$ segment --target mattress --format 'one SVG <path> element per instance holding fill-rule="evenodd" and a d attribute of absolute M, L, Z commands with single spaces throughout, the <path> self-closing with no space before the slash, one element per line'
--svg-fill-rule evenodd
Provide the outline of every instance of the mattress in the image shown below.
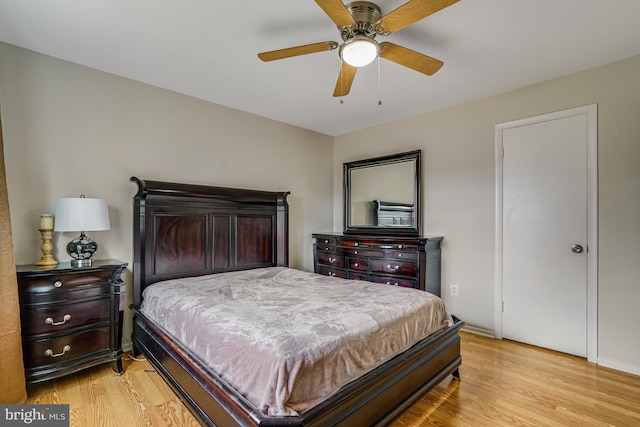
<path fill-rule="evenodd" d="M 268 415 L 285 416 L 299 414 L 328 398 L 343 386 L 407 349 L 419 340 L 452 324 L 452 319 L 439 297 L 420 290 L 330 277 L 283 267 L 273 267 L 157 282 L 144 290 L 141 312 L 249 401 L 254 406 Z"/>

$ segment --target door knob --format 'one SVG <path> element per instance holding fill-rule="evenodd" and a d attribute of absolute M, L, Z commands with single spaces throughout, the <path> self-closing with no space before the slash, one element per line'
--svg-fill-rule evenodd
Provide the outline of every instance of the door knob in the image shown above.
<path fill-rule="evenodd" d="M 582 246 L 578 244 L 575 244 L 571 246 L 571 251 L 574 253 L 581 253 L 583 252 L 583 248 Z"/>

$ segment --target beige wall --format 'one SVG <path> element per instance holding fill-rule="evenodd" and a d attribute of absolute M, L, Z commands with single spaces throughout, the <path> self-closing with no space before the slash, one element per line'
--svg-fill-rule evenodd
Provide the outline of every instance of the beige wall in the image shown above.
<path fill-rule="evenodd" d="M 132 176 L 149 179 L 290 192 L 290 265 L 309 271 L 313 270 L 311 233 L 332 227 L 332 154 L 333 138 L 125 79 L 0 43 L 0 100 L 2 108 L 7 176 L 14 240 L 15 259 L 18 264 L 33 263 L 40 258 L 40 241 L 37 229 L 40 213 L 51 211 L 58 197 L 75 197 L 83 193 L 90 197 L 104 198 L 110 207 L 111 231 L 87 233 L 100 245 L 96 258 L 115 258 L 132 263 L 132 198 L 138 187 L 128 179 Z M 63 248 L 75 233 L 56 233 L 56 259 L 66 262 L 70 259 Z M 125 328 L 125 340 L 131 334 Z M 131 285 L 129 274 L 125 279 Z"/>
<path fill-rule="evenodd" d="M 443 234 L 443 293 L 450 310 L 473 326 L 493 331 L 494 327 L 495 193 L 494 126 L 499 123 L 588 104 L 598 103 L 599 149 L 599 361 L 603 364 L 640 374 L 640 340 L 636 338 L 640 329 L 640 186 L 640 60 L 639 56 L 504 94 L 457 106 L 406 120 L 383 125 L 336 138 L 334 149 L 334 222 L 336 231 L 342 229 L 342 192 L 340 176 L 342 162 L 415 149 L 423 149 L 424 229 L 427 234 Z M 452 282 L 459 285 L 459 297 L 448 297 L 448 287 Z"/>

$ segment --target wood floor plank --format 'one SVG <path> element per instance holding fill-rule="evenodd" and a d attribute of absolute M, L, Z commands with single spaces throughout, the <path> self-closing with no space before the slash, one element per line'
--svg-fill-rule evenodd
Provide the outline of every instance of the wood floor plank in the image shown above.
<path fill-rule="evenodd" d="M 535 427 L 594 426 L 633 427 L 640 426 L 640 377 L 588 363 L 585 359 L 505 340 L 496 340 L 463 332 L 461 349 L 463 360 L 460 370 L 461 382 L 449 377 L 417 402 L 393 423 L 394 427 L 438 426 L 473 427 L 485 426 L 496 427 L 530 426 Z M 200 425 L 160 376 L 146 360 L 136 361 L 124 358 L 125 373 L 117 376 L 108 365 L 91 368 L 73 375 L 29 387 L 29 403 L 70 403 L 70 426 L 138 427 L 195 427 Z"/>

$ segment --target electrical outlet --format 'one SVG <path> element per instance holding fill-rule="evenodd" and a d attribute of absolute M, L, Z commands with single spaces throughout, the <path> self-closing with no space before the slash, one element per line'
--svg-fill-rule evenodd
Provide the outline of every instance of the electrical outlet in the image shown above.
<path fill-rule="evenodd" d="M 459 285 L 457 284 L 451 284 L 450 287 L 450 295 L 453 296 L 458 296 L 459 294 Z"/>

